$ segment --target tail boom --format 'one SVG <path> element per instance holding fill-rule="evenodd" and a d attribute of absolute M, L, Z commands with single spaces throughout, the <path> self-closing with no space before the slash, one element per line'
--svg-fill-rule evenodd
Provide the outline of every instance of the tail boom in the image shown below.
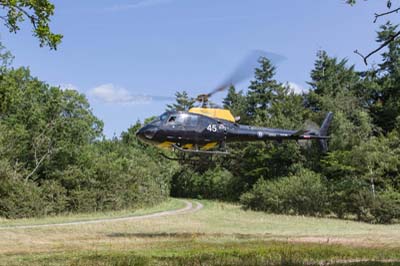
<path fill-rule="evenodd" d="M 328 131 L 333 118 L 333 113 L 329 112 L 326 116 L 319 130 L 306 130 L 302 129 L 297 131 L 273 128 L 262 128 L 249 126 L 239 125 L 236 126 L 227 132 L 226 139 L 227 142 L 244 141 L 254 141 L 277 140 L 318 140 L 321 148 L 322 152 L 327 152 L 328 146 L 327 141 L 330 137 L 328 135 Z"/>

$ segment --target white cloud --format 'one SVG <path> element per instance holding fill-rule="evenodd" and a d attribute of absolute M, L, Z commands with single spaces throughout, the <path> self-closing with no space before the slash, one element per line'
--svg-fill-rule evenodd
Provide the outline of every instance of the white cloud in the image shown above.
<path fill-rule="evenodd" d="M 123 88 L 115 86 L 116 85 L 109 83 L 111 84 L 104 84 L 94 88 L 89 91 L 89 95 L 93 97 L 97 100 L 107 103 L 113 103 L 117 104 L 124 103 L 139 104 L 148 103 L 152 101 L 152 97 L 144 95 L 133 95 L 127 90 Z"/>
<path fill-rule="evenodd" d="M 300 85 L 296 83 L 292 82 L 286 82 L 286 86 L 287 86 L 291 89 L 293 93 L 298 94 L 302 94 L 307 92 L 308 90 L 304 88 Z"/>
<path fill-rule="evenodd" d="M 60 89 L 64 91 L 67 90 L 72 90 L 79 91 L 78 87 L 72 84 L 68 83 L 63 83 L 59 85 Z"/>
<path fill-rule="evenodd" d="M 106 11 L 122 11 L 126 10 L 139 8 L 146 7 L 154 6 L 167 3 L 171 1 L 172 0 L 137 0 L 127 4 L 122 4 L 111 6 L 113 7 L 106 8 Z"/>

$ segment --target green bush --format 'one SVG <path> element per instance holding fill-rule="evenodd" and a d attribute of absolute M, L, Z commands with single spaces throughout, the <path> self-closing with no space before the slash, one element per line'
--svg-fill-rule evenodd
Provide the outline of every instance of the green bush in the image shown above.
<path fill-rule="evenodd" d="M 344 178 L 337 181 L 331 181 L 329 188 L 329 210 L 340 218 L 351 217 L 349 216 L 356 215 L 357 220 L 372 223 L 391 223 L 400 218 L 400 193 L 395 191 L 392 189 L 379 191 L 374 194 L 371 189 L 371 185 L 365 182 L 364 180 L 355 178 Z"/>
<path fill-rule="evenodd" d="M 327 189 L 324 180 L 317 174 L 308 170 L 300 170 L 297 174 L 271 181 L 259 180 L 250 191 L 241 196 L 241 202 L 246 209 L 250 209 L 275 213 L 288 214 L 313 215 L 320 215 L 325 214 L 327 210 L 326 206 L 327 194 Z"/>
<path fill-rule="evenodd" d="M 372 203 L 372 194 L 367 184 L 361 180 L 357 178 L 344 178 L 337 180 L 330 180 L 328 188 L 329 192 L 328 203 L 328 207 L 331 213 L 335 214 L 339 218 L 344 218 L 349 215 L 356 215 L 358 220 L 363 221 L 371 221 L 372 219 L 369 209 Z"/>
<path fill-rule="evenodd" d="M 388 190 L 378 194 L 375 199 L 373 203 L 373 207 L 372 208 L 371 213 L 374 217 L 374 222 L 379 223 L 385 223 L 383 224 L 391 223 L 395 221 L 400 219 L 400 193 L 392 190 Z"/>
<path fill-rule="evenodd" d="M 20 180 L 16 179 L 0 179 L 0 217 L 11 218 L 23 218 L 43 215 L 43 208 L 44 204 L 39 187 L 35 183 L 31 182 L 26 183 Z"/>
<path fill-rule="evenodd" d="M 42 211 L 44 215 L 54 215 L 60 213 L 65 212 L 67 205 L 67 191 L 58 181 L 54 180 L 47 180 L 42 183 L 40 187 L 40 191 L 43 203 Z"/>
<path fill-rule="evenodd" d="M 85 167 L 71 166 L 64 171 L 57 174 L 54 178 L 59 178 L 64 187 L 68 189 L 68 211 L 75 211 L 79 212 L 96 211 L 116 210 L 126 208 L 132 208 L 153 205 L 160 202 L 169 196 L 169 171 L 165 169 L 163 164 L 154 160 L 145 152 L 132 147 L 125 147 L 120 143 L 116 141 L 103 141 L 102 143 L 94 144 L 81 158 L 84 163 Z"/>
<path fill-rule="evenodd" d="M 34 180 L 25 180 L 26 171 L 13 169 L 7 161 L 0 159 L 0 217 L 15 218 L 52 215 L 68 212 L 86 212 L 116 210 L 127 208 L 137 208 L 156 204 L 169 197 L 169 188 L 170 176 L 174 170 L 170 167 L 168 163 L 156 157 L 152 158 L 146 151 L 130 146 L 126 146 L 117 140 L 104 141 L 85 146 L 76 163 L 68 166 L 64 169 L 49 172 L 45 174 L 45 178 L 38 178 Z"/>
<path fill-rule="evenodd" d="M 303 170 L 295 175 L 284 177 L 274 181 L 259 180 L 251 190 L 241 196 L 241 202 L 246 209 L 283 214 L 294 214 L 318 216 L 323 215 L 335 214 L 338 218 L 355 217 L 360 221 L 374 223 L 392 223 L 400 219 L 400 193 L 392 189 L 376 192 L 374 195 L 369 184 L 362 180 L 355 178 L 344 178 L 338 181 L 325 181 L 317 174 L 308 170 Z"/>

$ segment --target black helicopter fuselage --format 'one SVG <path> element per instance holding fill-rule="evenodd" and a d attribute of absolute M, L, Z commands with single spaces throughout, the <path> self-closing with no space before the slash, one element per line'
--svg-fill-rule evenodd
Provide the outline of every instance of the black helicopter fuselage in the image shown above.
<path fill-rule="evenodd" d="M 142 141 L 163 148 L 176 148 L 182 151 L 206 151 L 218 147 L 224 147 L 225 143 L 241 141 L 278 140 L 292 139 L 296 140 L 307 139 L 318 139 L 326 142 L 327 137 L 326 134 L 333 114 L 329 113 L 326 118 L 320 132 L 311 132 L 302 130 L 301 131 L 271 128 L 257 127 L 242 125 L 225 120 L 194 113 L 184 112 L 166 112 L 156 119 L 143 127 L 137 133 L 137 137 Z"/>

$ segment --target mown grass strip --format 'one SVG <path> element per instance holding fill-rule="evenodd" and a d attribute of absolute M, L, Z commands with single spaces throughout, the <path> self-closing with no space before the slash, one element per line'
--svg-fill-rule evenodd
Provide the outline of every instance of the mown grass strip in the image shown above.
<path fill-rule="evenodd" d="M 146 215 L 163 211 L 167 211 L 180 209 L 184 207 L 185 203 L 181 200 L 171 198 L 161 203 L 151 207 L 144 207 L 137 209 L 128 209 L 119 211 L 101 212 L 64 215 L 56 216 L 52 216 L 40 218 L 16 219 L 0 219 L 0 227 L 6 228 L 8 227 L 30 225 L 57 224 L 60 223 L 77 222 L 81 222 L 94 220 L 99 219 L 122 218 L 139 216 Z"/>

